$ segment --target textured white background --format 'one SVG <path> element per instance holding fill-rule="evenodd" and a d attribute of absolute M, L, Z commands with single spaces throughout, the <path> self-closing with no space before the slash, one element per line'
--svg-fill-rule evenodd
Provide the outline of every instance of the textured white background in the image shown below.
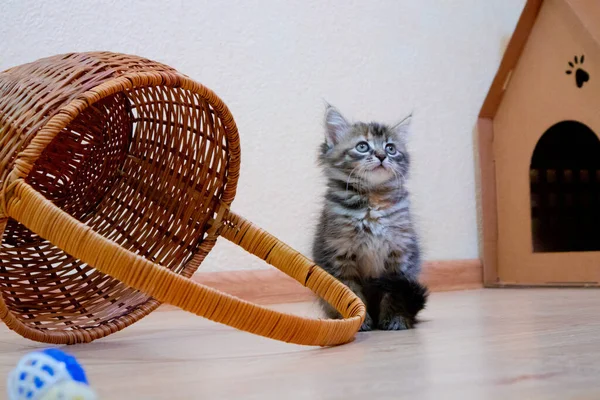
<path fill-rule="evenodd" d="M 3 0 L 0 9 L 0 70 L 45 56 L 72 51 L 107 50 L 135 54 L 166 63 L 213 89 L 228 104 L 239 126 L 242 145 L 242 173 L 234 209 L 307 255 L 324 185 L 315 163 L 316 150 L 322 137 L 322 115 L 325 99 L 337 106 L 351 119 L 374 119 L 392 123 L 414 110 L 414 133 L 412 141 L 414 207 L 428 260 L 478 258 L 478 241 L 473 136 L 477 113 L 499 63 L 503 48 L 517 21 L 525 0 L 387 0 L 353 1 L 313 0 L 141 1 Z M 222 240 L 204 263 L 203 270 L 258 268 L 266 265 Z"/>

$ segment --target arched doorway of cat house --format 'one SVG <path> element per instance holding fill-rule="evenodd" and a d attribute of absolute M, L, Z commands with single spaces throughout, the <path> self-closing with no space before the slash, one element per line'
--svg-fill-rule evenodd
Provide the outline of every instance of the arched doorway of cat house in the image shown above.
<path fill-rule="evenodd" d="M 550 127 L 539 140 L 533 153 L 530 168 L 530 191 L 533 252 L 576 252 L 600 250 L 600 141 L 594 132 L 585 124 L 575 121 L 562 121 Z"/>

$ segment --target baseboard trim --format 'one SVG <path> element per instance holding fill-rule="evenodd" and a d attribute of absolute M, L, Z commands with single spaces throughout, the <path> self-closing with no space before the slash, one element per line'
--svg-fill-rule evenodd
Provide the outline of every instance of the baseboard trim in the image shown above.
<path fill-rule="evenodd" d="M 249 270 L 214 272 L 198 272 L 192 277 L 195 281 L 251 302 L 262 304 L 270 304 L 300 302 L 315 298 L 312 292 L 278 270 L 272 269 L 260 270 Z M 434 261 L 426 262 L 423 267 L 422 280 L 428 287 L 431 292 L 451 291 L 483 288 L 483 269 L 480 260 L 453 260 L 451 261 Z"/>

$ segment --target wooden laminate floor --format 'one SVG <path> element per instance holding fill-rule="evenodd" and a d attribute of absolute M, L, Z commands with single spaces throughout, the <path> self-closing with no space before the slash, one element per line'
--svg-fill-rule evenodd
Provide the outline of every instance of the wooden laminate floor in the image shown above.
<path fill-rule="evenodd" d="M 124 331 L 90 344 L 68 347 L 85 365 L 92 384 L 104 399 L 403 399 L 600 399 L 600 291 L 592 289 L 489 289 L 432 294 L 428 308 L 423 315 L 425 322 L 413 331 L 360 333 L 353 343 L 339 347 L 322 349 L 285 344 L 254 336 L 212 323 L 180 311 L 159 310 Z M 0 375 L 5 377 L 22 354 L 42 346 L 22 338 L 2 327 L 0 331 Z M 315 304 L 285 304 L 278 308 L 302 314 L 316 314 Z M 5 391 L 5 380 L 0 379 L 0 399 Z"/>

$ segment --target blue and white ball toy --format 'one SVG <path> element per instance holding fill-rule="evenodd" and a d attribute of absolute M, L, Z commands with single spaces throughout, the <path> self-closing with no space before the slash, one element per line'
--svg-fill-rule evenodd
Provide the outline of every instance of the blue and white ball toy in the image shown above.
<path fill-rule="evenodd" d="M 97 396 L 90 388 L 83 368 L 74 357 L 56 349 L 48 349 L 46 350 L 33 352 L 26 355 L 20 360 L 17 366 L 10 374 L 8 380 L 8 400 L 96 400 Z"/>

